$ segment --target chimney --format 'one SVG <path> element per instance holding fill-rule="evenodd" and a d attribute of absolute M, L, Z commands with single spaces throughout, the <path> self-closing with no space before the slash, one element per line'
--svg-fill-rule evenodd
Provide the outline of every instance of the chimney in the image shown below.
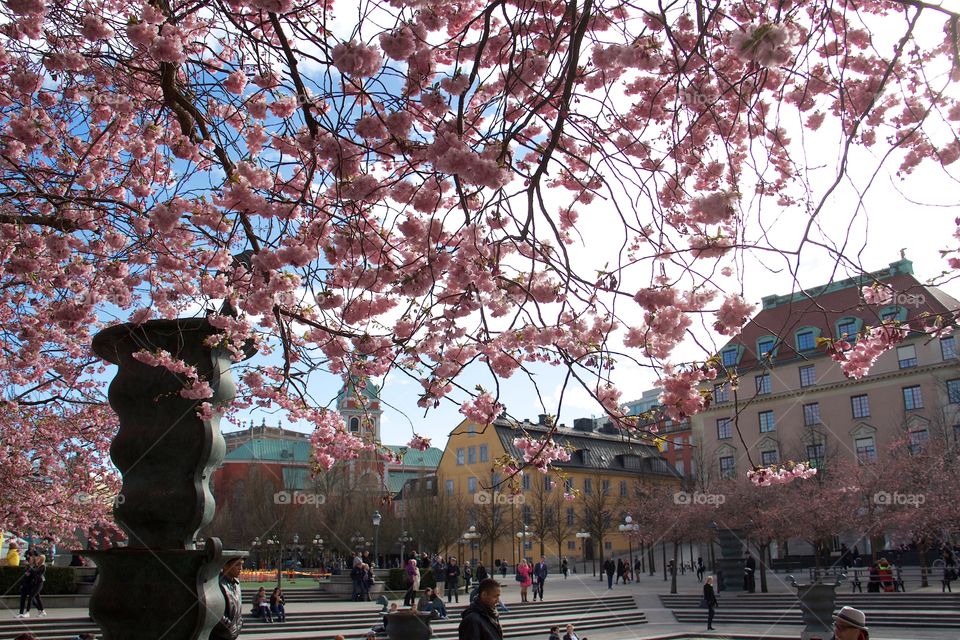
<path fill-rule="evenodd" d="M 589 432 L 593 432 L 594 428 L 594 424 L 593 419 L 589 418 L 578 418 L 574 420 L 573 429 L 576 431 Z"/>
<path fill-rule="evenodd" d="M 547 414 L 539 414 L 538 417 L 537 424 L 540 425 L 546 425 L 546 422 Z"/>

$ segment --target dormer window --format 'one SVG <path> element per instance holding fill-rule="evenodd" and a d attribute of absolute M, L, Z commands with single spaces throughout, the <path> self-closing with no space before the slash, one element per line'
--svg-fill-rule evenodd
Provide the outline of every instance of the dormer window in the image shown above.
<path fill-rule="evenodd" d="M 762 359 L 772 357 L 776 342 L 776 338 L 772 337 L 765 337 L 758 340 L 757 347 L 757 358 Z"/>
<path fill-rule="evenodd" d="M 738 359 L 738 351 L 735 347 L 731 349 L 727 349 L 722 352 L 722 362 L 724 367 L 735 367 L 737 363 Z"/>
<path fill-rule="evenodd" d="M 837 331 L 835 335 L 837 339 L 844 339 L 852 344 L 856 343 L 858 334 L 862 325 L 862 321 L 854 317 L 847 317 L 839 319 L 836 326 Z"/>

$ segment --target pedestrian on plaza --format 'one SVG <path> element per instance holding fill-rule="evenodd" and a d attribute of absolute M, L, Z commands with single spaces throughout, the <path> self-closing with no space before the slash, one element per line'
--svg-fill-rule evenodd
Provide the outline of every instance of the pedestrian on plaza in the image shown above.
<path fill-rule="evenodd" d="M 500 599 L 501 587 L 497 581 L 489 578 L 479 583 L 477 599 L 468 606 L 461 614 L 462 619 L 458 629 L 458 640 L 503 640 L 503 633 L 496 610 L 496 606 Z"/>
<path fill-rule="evenodd" d="M 243 624 L 242 615 L 242 597 L 238 579 L 242 568 L 243 558 L 230 558 L 225 564 L 219 578 L 219 585 L 225 601 L 224 614 L 214 627 L 209 636 L 210 640 L 236 640 L 240 633 Z"/>
<path fill-rule="evenodd" d="M 32 593 L 34 582 L 34 568 L 33 563 L 29 561 L 25 561 L 25 569 L 20 581 L 20 606 L 18 618 L 26 618 L 30 617 L 30 609 L 32 602 Z"/>
<path fill-rule="evenodd" d="M 521 559 L 517 566 L 515 579 L 520 583 L 521 593 L 521 602 L 528 602 L 528 588 L 533 584 L 532 573 L 532 567 L 527 563 L 525 559 Z"/>
<path fill-rule="evenodd" d="M 445 584 L 445 576 L 446 564 L 438 553 L 433 556 L 431 563 L 431 569 L 433 573 L 436 588 L 442 589 Z"/>
<path fill-rule="evenodd" d="M 9 544 L 8 552 L 6 556 L 6 566 L 13 567 L 19 567 L 20 563 L 19 545 L 15 542 L 11 541 Z"/>
<path fill-rule="evenodd" d="M 617 584 L 623 579 L 624 575 L 624 563 L 621 557 L 620 559 L 617 560 L 616 569 L 616 577 L 615 584 Z"/>
<path fill-rule="evenodd" d="M 614 574 L 616 570 L 616 564 L 611 556 L 603 563 L 603 569 L 607 576 L 608 585 L 608 589 L 612 589 L 614 577 Z"/>
<path fill-rule="evenodd" d="M 953 580 L 957 579 L 957 572 L 954 557 L 950 550 L 946 549 L 943 554 L 944 566 L 942 580 L 942 592 L 952 592 L 951 583 Z"/>
<path fill-rule="evenodd" d="M 548 565 L 547 567 L 545 556 L 541 556 L 540 562 L 535 565 L 533 569 L 533 576 L 535 581 L 533 587 L 533 599 L 535 602 L 539 594 L 541 603 L 543 601 L 544 585 L 548 575 Z"/>
<path fill-rule="evenodd" d="M 506 579 L 505 578 L 507 574 L 507 565 L 505 560 L 501 560 L 500 563 L 500 570 L 502 578 Z"/>
<path fill-rule="evenodd" d="M 469 561 L 465 561 L 463 566 L 462 573 L 464 580 L 464 584 L 465 594 L 469 594 L 471 582 L 473 576 L 471 566 Z"/>
<path fill-rule="evenodd" d="M 703 587 L 703 597 L 701 602 L 701 606 L 708 609 L 707 630 L 713 630 L 712 624 L 718 602 L 713 586 L 713 576 L 708 576 Z"/>
<path fill-rule="evenodd" d="M 362 599 L 364 601 L 371 601 L 370 593 L 375 582 L 375 576 L 373 566 L 365 563 L 361 565 L 362 573 L 361 579 Z"/>
<path fill-rule="evenodd" d="M 573 624 L 566 624 L 566 631 L 562 639 L 563 640 L 581 640 L 577 634 L 575 633 Z M 588 640 L 585 638 L 581 639 L 584 640 Z"/>
<path fill-rule="evenodd" d="M 457 558 L 450 556 L 445 568 L 445 591 L 448 604 L 451 602 L 451 597 L 455 598 L 455 602 L 459 603 L 458 586 L 461 571 L 457 563 Z"/>
<path fill-rule="evenodd" d="M 844 606 L 834 617 L 834 634 L 831 640 L 869 640 L 869 633 L 866 625 L 865 614 L 861 611 L 849 606 Z"/>
<path fill-rule="evenodd" d="M 548 640 L 561 640 L 559 633 L 559 626 L 555 626 L 551 627 L 549 635 Z"/>
<path fill-rule="evenodd" d="M 561 564 L 561 572 L 565 580 L 568 578 L 569 564 L 567 558 L 563 557 Z"/>
<path fill-rule="evenodd" d="M 633 567 L 634 571 L 633 574 L 633 578 L 635 579 L 642 575 L 643 570 L 642 569 L 643 565 L 641 559 L 638 557 L 635 562 Z"/>
<path fill-rule="evenodd" d="M 405 571 L 407 584 L 408 588 L 405 594 L 404 601 L 404 607 L 409 607 L 413 605 L 415 596 L 420 584 L 420 573 L 419 568 L 415 559 L 412 558 L 408 560 Z"/>
<path fill-rule="evenodd" d="M 697 562 L 696 569 L 696 573 L 698 582 L 702 582 L 705 570 L 704 563 L 702 557 L 698 557 Z"/>
<path fill-rule="evenodd" d="M 490 577 L 482 561 L 478 561 L 475 577 L 478 583 Z"/>
<path fill-rule="evenodd" d="M 44 608 L 40 595 L 44 586 L 46 565 L 45 564 L 45 556 L 41 554 L 34 554 L 29 556 L 27 563 L 28 568 L 24 576 L 24 582 L 21 586 L 20 611 L 19 617 L 24 618 L 29 617 L 30 607 L 34 606 L 42 617 L 47 615 Z M 26 612 L 24 612 L 24 589 L 26 589 Z"/>
<path fill-rule="evenodd" d="M 744 573 L 743 578 L 743 590 L 750 593 L 755 593 L 755 576 L 756 562 L 752 555 L 748 552 L 745 557 Z"/>
<path fill-rule="evenodd" d="M 270 609 L 272 616 L 276 618 L 280 622 L 285 622 L 285 599 L 281 587 L 275 587 L 270 598 Z"/>

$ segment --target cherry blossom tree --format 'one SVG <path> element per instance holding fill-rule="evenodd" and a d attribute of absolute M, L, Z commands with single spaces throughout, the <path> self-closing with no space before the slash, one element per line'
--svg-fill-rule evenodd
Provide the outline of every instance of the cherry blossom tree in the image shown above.
<path fill-rule="evenodd" d="M 376 1 L 232 0 L 211 3 L 176 0 L 4 0 L 0 14 L 0 278 L 5 455 L 15 469 L 31 469 L 52 485 L 74 488 L 96 481 L 113 423 L 91 407 L 104 401 L 103 371 L 89 353 L 91 335 L 107 324 L 205 313 L 238 362 L 249 343 L 259 354 L 242 366 L 240 393 L 232 409 L 269 408 L 313 429 L 317 462 L 326 468 L 373 445 L 351 434 L 311 381 L 329 372 L 349 380 L 400 374 L 418 380 L 424 410 L 450 399 L 468 398 L 465 413 L 488 421 L 500 413 L 498 385 L 543 363 L 565 367 L 569 382 L 587 390 L 619 426 L 631 428 L 610 375 L 616 363 L 631 360 L 664 375 L 666 413 L 676 420 L 704 406 L 696 384 L 716 374 L 708 344 L 700 362 L 679 362 L 673 353 L 701 322 L 724 335 L 734 334 L 750 313 L 739 282 L 746 254 L 799 256 L 853 164 L 870 173 L 891 168 L 906 177 L 924 162 L 953 176 L 960 146 L 955 134 L 960 106 L 948 90 L 960 76 L 956 11 L 917 0 L 840 1 L 790 0 L 683 1 L 659 6 L 613 0 Z M 27 492 L 22 510 L 0 523 L 49 530 L 102 516 L 73 506 L 67 489 L 47 506 Z M 179 371 L 200 410 L 210 387 L 163 353 L 142 353 L 141 359 Z M 799 216 L 802 229 L 776 246 L 765 225 L 779 215 Z M 609 227 L 600 264 L 583 242 L 600 220 Z M 460 381 L 467 367 L 489 371 L 491 391 L 465 389 Z M 821 243 L 843 267 L 858 269 L 855 253 Z M 807 157 L 807 140 L 835 157 Z M 950 270 L 960 266 L 955 247 L 944 247 Z M 19 441 L 14 434 L 23 426 L 44 435 Z M 809 169 L 826 164 L 829 180 L 814 179 Z M 952 317 L 929 320 L 949 328 Z"/>

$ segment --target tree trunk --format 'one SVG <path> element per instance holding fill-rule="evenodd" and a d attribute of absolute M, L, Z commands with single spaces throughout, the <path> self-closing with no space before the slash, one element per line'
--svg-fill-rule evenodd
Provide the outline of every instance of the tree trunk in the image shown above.
<path fill-rule="evenodd" d="M 671 572 L 671 587 L 670 594 L 677 594 L 677 583 L 678 553 L 681 548 L 681 543 L 677 541 L 674 541 L 673 546 L 673 568 Z"/>
<path fill-rule="evenodd" d="M 760 558 L 760 575 L 761 593 L 768 593 L 767 577 L 766 575 L 767 557 L 769 553 L 770 542 L 759 544 Z"/>
<path fill-rule="evenodd" d="M 925 538 L 918 542 L 917 548 L 920 556 L 922 587 L 928 587 L 928 581 L 929 567 L 927 557 L 927 552 L 930 548 L 928 542 Z"/>
<path fill-rule="evenodd" d="M 654 549 L 654 545 L 650 544 L 647 548 L 649 565 L 649 576 L 655 576 Z"/>

